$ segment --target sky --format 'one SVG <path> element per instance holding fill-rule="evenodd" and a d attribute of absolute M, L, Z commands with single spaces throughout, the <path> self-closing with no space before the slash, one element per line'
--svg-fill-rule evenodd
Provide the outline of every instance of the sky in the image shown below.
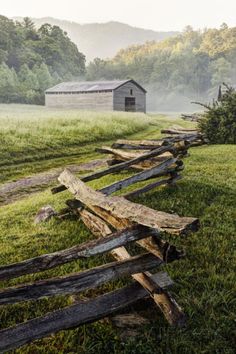
<path fill-rule="evenodd" d="M 231 26 L 236 26 L 236 0 L 65 0 L 0 0 L 0 14 L 9 17 L 22 16 L 37 17 L 51 17 L 73 21 L 83 24 L 96 22 L 101 23 L 111 21 L 119 21 L 133 26 L 150 29 L 163 31 L 176 30 L 181 31 L 186 25 L 190 25 L 195 29 L 203 28 L 218 27 L 224 22 Z"/>

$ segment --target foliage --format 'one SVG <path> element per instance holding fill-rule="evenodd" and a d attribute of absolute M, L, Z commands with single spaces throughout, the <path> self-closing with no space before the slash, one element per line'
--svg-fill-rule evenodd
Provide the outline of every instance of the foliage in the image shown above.
<path fill-rule="evenodd" d="M 44 97 L 44 90 L 52 85 L 64 80 L 70 80 L 73 78 L 77 78 L 84 74 L 85 70 L 85 58 L 83 54 L 79 52 L 75 44 L 71 42 L 66 33 L 60 27 L 47 24 L 42 25 L 37 31 L 33 22 L 27 17 L 21 22 L 15 22 L 3 16 L 0 16 L 0 102 L 10 103 L 8 102 L 35 103 L 43 103 Z"/>
<path fill-rule="evenodd" d="M 206 106 L 206 110 L 204 114 L 202 119 L 199 124 L 200 128 L 204 134 L 211 143 L 218 144 L 236 144 L 236 91 L 231 87 L 226 86 L 225 84 L 226 90 L 221 96 L 221 86 L 220 88 L 218 100 L 214 101 L 212 105 Z"/>
<path fill-rule="evenodd" d="M 166 108 L 171 107 L 175 96 L 180 98 L 184 101 L 185 97 L 189 101 L 202 99 L 207 97 L 212 98 L 215 94 L 220 83 L 224 81 L 230 83 L 236 83 L 236 27 L 228 28 L 227 25 L 222 25 L 220 29 L 207 29 L 203 31 L 194 31 L 190 26 L 186 27 L 183 33 L 160 42 L 148 42 L 143 45 L 135 45 L 122 50 L 112 60 L 106 60 L 96 59 L 87 67 L 87 79 L 122 79 L 131 77 L 135 79 L 145 86 L 148 90 L 149 107 L 160 109 L 160 103 L 166 101 Z"/>

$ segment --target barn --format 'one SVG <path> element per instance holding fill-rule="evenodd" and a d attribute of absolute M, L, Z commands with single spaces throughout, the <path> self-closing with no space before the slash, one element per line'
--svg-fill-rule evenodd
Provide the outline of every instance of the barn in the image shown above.
<path fill-rule="evenodd" d="M 102 81 L 94 82 L 90 81 L 82 82 L 67 82 L 61 83 L 45 91 L 45 103 L 47 107 L 70 108 L 74 108 L 87 110 L 106 111 L 118 111 L 141 112 L 146 112 L 146 90 L 134 80 L 124 80 L 122 81 Z"/>

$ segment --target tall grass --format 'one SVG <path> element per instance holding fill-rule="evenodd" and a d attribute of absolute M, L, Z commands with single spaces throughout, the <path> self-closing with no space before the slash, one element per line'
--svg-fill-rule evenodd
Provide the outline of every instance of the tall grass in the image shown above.
<path fill-rule="evenodd" d="M 58 110 L 48 109 L 44 107 L 17 105 L 0 105 L 0 166 L 27 161 L 34 161 L 39 159 L 70 154 L 74 148 L 77 148 L 83 144 L 111 139 L 132 134 L 142 130 L 146 129 L 152 120 L 149 116 L 140 113 L 110 112 L 93 112 L 73 110 Z"/>

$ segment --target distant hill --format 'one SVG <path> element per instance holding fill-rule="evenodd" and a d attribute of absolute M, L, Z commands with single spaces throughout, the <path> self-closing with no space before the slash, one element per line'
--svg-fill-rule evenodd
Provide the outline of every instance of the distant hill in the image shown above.
<path fill-rule="evenodd" d="M 118 22 L 98 23 L 86 24 L 82 25 L 78 23 L 48 17 L 38 19 L 34 18 L 32 19 L 35 24 L 38 27 L 45 23 L 48 23 L 53 25 L 57 25 L 67 32 L 72 41 L 78 46 L 79 50 L 85 54 L 88 62 L 97 57 L 104 59 L 113 57 L 120 49 L 136 44 L 142 44 L 148 41 L 159 41 L 176 35 L 179 32 L 158 32 L 134 27 Z M 23 19 L 16 16 L 15 20 L 21 21 Z"/>

